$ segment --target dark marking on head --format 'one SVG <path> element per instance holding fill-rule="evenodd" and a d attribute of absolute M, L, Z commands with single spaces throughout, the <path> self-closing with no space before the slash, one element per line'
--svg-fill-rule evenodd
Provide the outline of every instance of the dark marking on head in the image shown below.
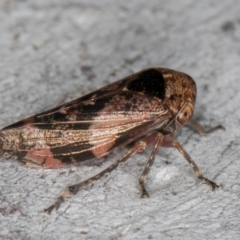
<path fill-rule="evenodd" d="M 182 88 L 185 89 L 189 86 L 184 82 L 182 84 Z"/>
<path fill-rule="evenodd" d="M 129 90 L 143 93 L 151 97 L 156 97 L 162 100 L 165 98 L 165 81 L 163 75 L 158 71 L 154 69 L 148 69 L 148 70 L 140 72 L 141 73 L 137 74 L 135 79 L 128 84 L 127 89 Z"/>
<path fill-rule="evenodd" d="M 169 99 L 172 101 L 175 99 L 175 95 L 171 95 Z"/>

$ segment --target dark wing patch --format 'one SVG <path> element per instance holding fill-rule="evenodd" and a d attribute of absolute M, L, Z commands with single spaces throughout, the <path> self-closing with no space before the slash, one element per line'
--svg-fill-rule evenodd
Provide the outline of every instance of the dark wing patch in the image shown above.
<path fill-rule="evenodd" d="M 163 76 L 160 72 L 155 69 L 149 69 L 139 73 L 134 80 L 130 82 L 127 86 L 128 91 L 129 90 L 143 93 L 151 97 L 156 97 L 162 100 L 164 100 L 165 96 L 165 81 Z"/>

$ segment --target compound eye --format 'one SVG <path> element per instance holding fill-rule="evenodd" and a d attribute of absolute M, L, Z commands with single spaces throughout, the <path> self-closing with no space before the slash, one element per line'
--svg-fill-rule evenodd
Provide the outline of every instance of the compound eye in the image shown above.
<path fill-rule="evenodd" d="M 177 116 L 176 120 L 180 125 L 184 125 L 188 123 L 192 116 L 193 112 L 193 104 L 189 102 L 181 109 L 181 110 Z"/>

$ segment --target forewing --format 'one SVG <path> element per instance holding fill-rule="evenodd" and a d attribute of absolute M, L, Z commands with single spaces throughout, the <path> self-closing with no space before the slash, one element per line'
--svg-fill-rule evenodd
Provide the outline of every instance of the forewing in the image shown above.
<path fill-rule="evenodd" d="M 136 88 L 135 84 L 139 77 L 139 74 L 137 74 L 112 84 L 85 96 L 50 110 L 26 119 L 11 125 L 3 129 L 0 133 L 3 152 L 8 152 L 15 153 L 22 160 L 31 165 L 50 167 L 57 167 L 69 163 L 75 163 L 95 158 L 99 158 L 107 154 L 118 147 L 128 144 L 139 138 L 167 125 L 172 118 L 172 114 L 160 98 L 144 94 L 141 90 L 133 91 L 127 87 Z"/>

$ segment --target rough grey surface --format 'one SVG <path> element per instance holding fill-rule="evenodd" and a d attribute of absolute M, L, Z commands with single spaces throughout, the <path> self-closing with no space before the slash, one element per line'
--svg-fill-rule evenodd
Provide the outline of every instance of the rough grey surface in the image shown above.
<path fill-rule="evenodd" d="M 156 66 L 166 67 L 186 72 L 195 79 L 198 87 L 198 95 L 195 116 L 204 126 L 213 126 L 220 123 L 226 127 L 226 131 L 218 131 L 208 136 L 202 137 L 188 128 L 183 129 L 178 139 L 199 165 L 205 175 L 224 187 L 214 192 L 205 184 L 198 180 L 184 159 L 175 150 L 161 149 L 158 154 L 147 183 L 151 199 L 140 199 L 140 190 L 138 186 L 138 178 L 149 155 L 149 151 L 132 157 L 124 166 L 120 167 L 107 178 L 69 198 L 59 209 L 49 216 L 41 211 L 53 202 L 66 185 L 78 182 L 95 174 L 115 160 L 117 155 L 113 154 L 100 166 L 74 166 L 57 170 L 30 169 L 13 159 L 0 159 L 0 239 L 206 239 L 238 239 L 240 232 L 240 186 L 240 133 L 239 129 L 240 119 L 239 105 L 240 101 L 240 43 L 240 6 L 238 0 L 212 1 L 207 0 L 197 1 L 185 0 L 181 1 L 165 0 L 136 1 L 132 0 L 117 1 L 105 0 L 59 0 L 23 1 L 5 0 L 1 2 L 0 17 L 0 107 L 1 111 L 0 126 L 3 127 L 20 119 L 91 91 L 141 69 Z"/>

